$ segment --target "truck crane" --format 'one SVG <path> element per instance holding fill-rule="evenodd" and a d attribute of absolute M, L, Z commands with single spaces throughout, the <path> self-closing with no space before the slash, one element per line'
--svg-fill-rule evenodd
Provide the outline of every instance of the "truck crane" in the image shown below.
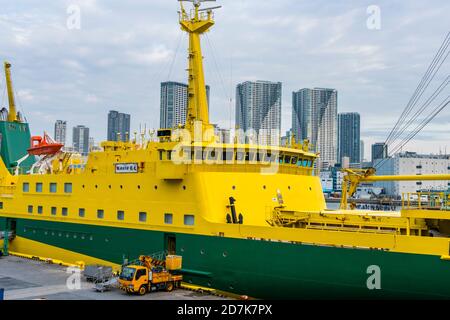
<path fill-rule="evenodd" d="M 141 255 L 136 263 L 133 263 L 123 266 L 119 278 L 119 284 L 121 289 L 129 294 L 133 293 L 137 293 L 140 295 L 144 295 L 148 292 L 163 290 L 170 292 L 175 288 L 180 286 L 182 279 L 182 275 L 178 275 L 171 273 L 171 271 L 181 269 L 181 256 L 169 255 L 166 257 L 165 261 L 159 260 L 151 256 Z"/>

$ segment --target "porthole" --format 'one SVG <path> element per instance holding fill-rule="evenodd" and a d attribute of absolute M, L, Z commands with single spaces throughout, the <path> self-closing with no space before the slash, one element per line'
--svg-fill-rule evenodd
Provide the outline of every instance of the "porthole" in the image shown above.
<path fill-rule="evenodd" d="M 185 251 L 185 248 L 183 247 L 181 247 L 180 251 L 183 252 Z"/>
<path fill-rule="evenodd" d="M 91 237 L 88 239 L 92 241 L 93 240 L 93 236 L 89 236 Z"/>
<path fill-rule="evenodd" d="M 62 235 L 61 231 L 60 233 L 59 231 L 58 236 L 61 237 Z"/>
<path fill-rule="evenodd" d="M 141 189 L 141 186 L 139 185 L 136 187 L 139 189 Z"/>
<path fill-rule="evenodd" d="M 226 258 L 228 254 L 225 250 L 223 253 L 223 257 Z"/>
<path fill-rule="evenodd" d="M 109 242 L 109 239 L 107 238 L 105 238 L 105 242 Z"/>
<path fill-rule="evenodd" d="M 95 185 L 96 190 L 98 187 L 98 185 Z"/>
<path fill-rule="evenodd" d="M 186 186 L 183 186 L 183 190 L 186 190 Z"/>
<path fill-rule="evenodd" d="M 288 186 L 288 190 L 291 190 L 291 186 Z"/>
<path fill-rule="evenodd" d="M 111 189 L 111 185 L 108 185 L 108 188 Z"/>
<path fill-rule="evenodd" d="M 266 185 L 263 185 L 263 189 L 265 190 L 266 189 Z"/>
<path fill-rule="evenodd" d="M 83 239 L 84 241 L 85 237 L 84 234 L 83 236 L 82 234 L 81 239 Z"/>
<path fill-rule="evenodd" d="M 232 188 L 234 190 L 237 188 L 233 185 Z"/>
<path fill-rule="evenodd" d="M 309 190 L 312 191 L 312 189 L 313 188 L 309 187 Z"/>
<path fill-rule="evenodd" d="M 83 190 L 85 187 L 85 185 L 82 185 Z"/>
<path fill-rule="evenodd" d="M 158 188 L 157 184 L 156 186 L 155 184 L 154 189 L 157 190 Z"/>
<path fill-rule="evenodd" d="M 192 280 L 190 279 L 187 281 L 191 284 L 192 284 Z"/>
<path fill-rule="evenodd" d="M 212 286 L 211 282 L 207 282 L 207 286 L 211 287 Z"/>
<path fill-rule="evenodd" d="M 75 235 L 74 233 L 73 238 L 76 239 L 77 237 L 76 233 Z"/>
<path fill-rule="evenodd" d="M 56 234 L 53 232 L 50 234 L 53 236 Z"/>
<path fill-rule="evenodd" d="M 201 255 L 204 255 L 205 254 L 205 250 L 203 249 L 201 249 L 200 252 Z"/>
<path fill-rule="evenodd" d="M 120 185 L 120 189 L 123 189 L 123 185 Z"/>
<path fill-rule="evenodd" d="M 229 286 L 230 290 L 234 290 L 234 287 L 231 285 Z"/>

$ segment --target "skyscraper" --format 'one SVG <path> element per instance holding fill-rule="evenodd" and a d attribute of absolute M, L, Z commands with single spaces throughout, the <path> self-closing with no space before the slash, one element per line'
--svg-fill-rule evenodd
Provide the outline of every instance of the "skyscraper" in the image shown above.
<path fill-rule="evenodd" d="M 342 113 L 338 114 L 338 157 L 337 161 L 341 162 L 343 157 L 349 157 L 350 163 L 361 163 L 361 151 L 360 128 L 360 117 L 359 113 L 352 112 L 350 113 Z"/>
<path fill-rule="evenodd" d="M 56 142 L 63 144 L 65 144 L 66 140 L 66 134 L 67 122 L 62 120 L 57 120 L 55 123 L 54 138 Z"/>
<path fill-rule="evenodd" d="M 78 152 L 84 155 L 87 155 L 89 151 L 89 128 L 86 127 L 82 125 L 77 126 L 73 128 L 73 133 L 72 137 L 73 141 L 73 145 L 74 151 Z"/>
<path fill-rule="evenodd" d="M 130 136 L 130 114 L 121 113 L 117 111 L 111 110 L 108 115 L 108 120 L 107 141 L 117 141 L 119 132 L 120 134 L 120 141 L 127 141 Z"/>
<path fill-rule="evenodd" d="M 305 88 L 293 93 L 293 101 L 292 124 L 293 132 L 297 141 L 308 139 L 312 145 L 312 150 L 320 152 L 320 161 L 323 166 L 335 165 L 337 158 L 337 92 L 335 89 L 317 88 L 311 89 Z"/>
<path fill-rule="evenodd" d="M 183 83 L 175 82 L 162 82 L 161 85 L 160 110 L 160 129 L 169 128 L 176 128 L 179 124 L 184 125 L 186 122 L 188 98 L 188 85 Z M 208 107 L 209 105 L 210 87 L 207 84 L 206 89 Z"/>
<path fill-rule="evenodd" d="M 364 147 L 364 141 L 362 140 L 360 140 L 360 160 L 362 164 L 365 160 Z"/>
<path fill-rule="evenodd" d="M 236 94 L 236 126 L 246 132 L 253 129 L 258 136 L 258 140 L 259 144 L 276 145 L 280 144 L 281 117 L 281 102 L 282 86 L 281 82 L 258 81 L 254 82 L 248 81 L 237 85 Z"/>
<path fill-rule="evenodd" d="M 388 149 L 385 143 L 376 143 L 372 145 L 371 150 L 372 156 L 371 154 L 372 160 L 372 164 L 374 164 L 376 159 L 383 159 L 388 157 Z"/>

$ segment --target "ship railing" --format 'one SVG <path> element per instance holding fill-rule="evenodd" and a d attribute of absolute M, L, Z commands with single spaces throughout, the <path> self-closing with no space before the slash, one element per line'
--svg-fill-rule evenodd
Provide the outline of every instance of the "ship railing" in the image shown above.
<path fill-rule="evenodd" d="M 213 20 L 214 18 L 214 11 L 210 10 L 212 11 L 202 11 L 198 12 L 198 16 L 199 20 Z M 195 18 L 195 9 L 191 9 L 190 11 L 189 9 L 189 14 L 186 14 L 183 18 L 183 16 L 182 12 L 179 12 L 179 18 L 181 22 L 187 18 L 187 19 L 191 20 Z"/>
<path fill-rule="evenodd" d="M 410 192 L 402 193 L 402 200 L 401 198 L 402 205 L 402 209 L 408 209 L 431 210 L 450 210 L 450 192 L 444 191 L 440 192 L 436 191 L 432 191 L 428 192 Z"/>

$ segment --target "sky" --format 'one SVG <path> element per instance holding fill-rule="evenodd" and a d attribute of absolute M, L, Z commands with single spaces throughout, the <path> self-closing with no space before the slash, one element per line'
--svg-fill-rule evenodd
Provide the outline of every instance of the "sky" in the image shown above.
<path fill-rule="evenodd" d="M 405 107 L 450 28 L 449 16 L 450 2 L 446 0 L 419 1 L 415 0 L 361 1 L 242 0 L 238 1 L 220 0 L 215 5 L 223 5 L 215 13 L 216 26 L 202 39 L 206 82 L 211 86 L 210 121 L 226 128 L 234 126 L 235 88 L 237 83 L 249 80 L 282 81 L 282 132 L 291 128 L 292 92 L 302 88 L 325 87 L 338 90 L 338 112 L 359 112 L 361 116 L 361 136 L 365 143 L 365 157 L 370 158 L 370 144 L 384 141 Z M 138 131 L 140 125 L 146 124 L 148 128 L 157 128 L 159 124 L 160 82 L 169 80 L 186 82 L 187 48 L 187 35 L 180 30 L 178 22 L 179 3 L 174 0 L 39 0 L 0 0 L 0 58 L 12 63 L 13 78 L 19 108 L 25 115 L 34 134 L 41 135 L 44 129 L 53 134 L 54 122 L 58 119 L 68 120 L 68 141 L 70 145 L 72 126 L 87 125 L 97 143 L 106 138 L 108 110 L 116 110 L 131 114 L 131 131 Z M 446 109 L 409 144 L 403 150 L 436 153 L 450 151 L 449 133 L 450 111 Z M 450 74 L 450 61 L 446 61 L 425 94 L 424 99 Z M 7 104 L 4 80 L 1 76 L 2 106 Z M 447 87 L 443 93 L 441 101 L 450 92 Z M 374 15 L 373 4 L 379 9 L 379 14 Z"/>

